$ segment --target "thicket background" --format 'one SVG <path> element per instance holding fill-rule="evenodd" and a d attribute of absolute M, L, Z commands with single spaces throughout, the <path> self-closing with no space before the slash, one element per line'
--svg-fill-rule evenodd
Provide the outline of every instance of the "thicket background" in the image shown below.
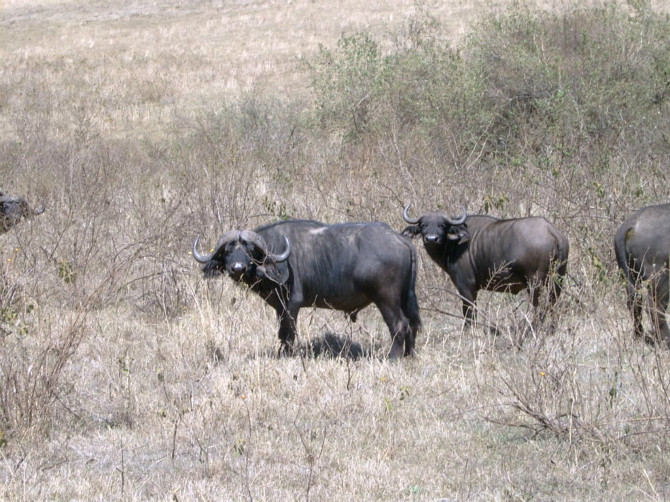
<path fill-rule="evenodd" d="M 467 35 L 458 34 L 443 11 L 426 2 L 392 8 L 380 2 L 374 23 L 335 25 L 322 45 L 306 36 L 317 25 L 289 23 L 308 4 L 177 2 L 107 4 L 101 1 L 83 6 L 66 2 L 10 4 L 3 8 L 4 51 L 0 68 L 0 170 L 3 190 L 46 205 L 45 213 L 3 235 L 0 316 L 0 497 L 7 499 L 261 499 L 573 500 L 665 499 L 670 496 L 668 350 L 634 340 L 621 283 L 613 262 L 612 238 L 617 225 L 637 207 L 670 200 L 670 20 L 663 9 L 643 1 L 582 6 L 489 8 L 467 18 Z M 352 325 L 339 313 L 303 310 L 300 319 L 300 355 L 278 360 L 275 316 L 259 299 L 223 278 L 205 283 L 188 251 L 197 234 L 212 245 L 222 232 L 285 218 L 313 218 L 328 222 L 382 220 L 402 230 L 401 208 L 411 201 L 416 212 L 439 209 L 454 214 L 461 208 L 502 217 L 546 216 L 571 239 L 569 275 L 557 334 L 535 333 L 519 351 L 511 342 L 529 314 L 525 298 L 483 294 L 478 318 L 501 328 L 495 337 L 484 327 L 461 331 L 460 303 L 448 278 L 421 251 L 418 291 L 424 325 L 416 357 L 392 365 L 384 359 L 391 343 L 381 316 L 371 307 Z M 226 77 L 239 61 L 272 78 Z M 285 55 L 275 61 L 250 49 L 260 37 L 264 51 Z M 285 45 L 297 26 L 301 44 Z"/>

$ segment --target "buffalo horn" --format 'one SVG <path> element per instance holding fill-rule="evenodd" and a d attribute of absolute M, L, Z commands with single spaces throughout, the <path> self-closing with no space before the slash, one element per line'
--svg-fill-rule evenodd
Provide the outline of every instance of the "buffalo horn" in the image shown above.
<path fill-rule="evenodd" d="M 219 251 L 220 248 L 226 244 L 231 241 L 239 239 L 240 233 L 239 231 L 229 231 L 222 236 L 218 241 L 215 249 L 211 254 L 201 255 L 197 250 L 197 245 L 199 241 L 199 235 L 194 242 L 192 250 L 193 257 L 200 263 L 206 263 L 214 257 Z"/>
<path fill-rule="evenodd" d="M 202 255 L 198 252 L 197 247 L 199 240 L 199 235 L 195 240 L 193 245 L 192 252 L 194 259 L 200 263 L 206 263 L 211 259 L 212 255 L 213 254 L 203 255 Z"/>
<path fill-rule="evenodd" d="M 466 209 L 462 206 L 462 213 L 460 217 L 455 219 L 452 219 L 448 217 L 445 217 L 449 224 L 452 225 L 459 225 L 465 222 L 467 215 Z"/>
<path fill-rule="evenodd" d="M 420 218 L 413 219 L 409 216 L 408 211 L 411 205 L 411 203 L 404 208 L 403 214 L 403 218 L 405 222 L 412 224 L 416 224 L 419 222 Z"/>
<path fill-rule="evenodd" d="M 284 262 L 289 256 L 291 251 L 289 239 L 285 235 L 284 237 L 286 244 L 286 248 L 284 252 L 280 254 L 274 254 L 269 251 L 269 247 L 264 239 L 260 235 L 255 232 L 249 231 L 243 231 L 241 237 L 241 238 L 253 244 L 259 248 L 265 253 L 267 257 L 276 262 Z"/>
<path fill-rule="evenodd" d="M 282 262 L 288 259 L 289 256 L 291 252 L 291 248 L 289 239 L 285 236 L 284 237 L 286 244 L 286 249 L 280 254 L 276 254 L 268 253 L 269 257 L 276 262 Z"/>

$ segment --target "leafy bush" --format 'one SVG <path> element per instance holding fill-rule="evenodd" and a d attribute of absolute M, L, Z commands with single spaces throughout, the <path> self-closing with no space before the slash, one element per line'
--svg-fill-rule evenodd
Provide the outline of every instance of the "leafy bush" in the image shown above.
<path fill-rule="evenodd" d="M 600 171 L 623 161 L 617 157 L 624 154 L 627 160 L 646 161 L 649 155 L 666 155 L 669 137 L 663 132 L 668 123 L 668 96 L 670 92 L 670 21 L 644 8 L 630 14 L 613 4 L 598 8 L 574 8 L 558 13 L 532 11 L 516 6 L 500 16 L 481 22 L 462 49 L 454 49 L 441 40 L 436 20 L 424 14 L 410 22 L 412 36 L 405 36 L 405 43 L 395 38 L 393 47 L 384 51 L 384 43 L 365 33 L 343 36 L 334 51 L 322 47 L 311 66 L 318 121 L 327 130 L 334 130 L 346 138 L 387 138 L 393 131 L 430 140 L 431 149 L 445 157 L 455 151 L 460 162 L 474 148 L 484 148 L 481 160 L 515 168 L 519 165 L 545 167 L 557 174 L 578 157 L 586 169 Z M 439 145 L 453 143 L 451 152 L 444 151 Z"/>
<path fill-rule="evenodd" d="M 379 44 L 366 33 L 361 33 L 349 36 L 342 36 L 338 42 L 336 52 L 321 46 L 316 60 L 310 64 L 313 70 L 312 85 L 317 92 L 316 112 L 322 126 L 342 131 L 345 136 L 356 137 L 369 130 L 376 114 L 375 110 L 383 96 L 383 77 L 385 61 L 381 54 Z"/>
<path fill-rule="evenodd" d="M 607 153 L 621 142 L 638 141 L 655 151 L 667 150 L 667 141 L 652 124 L 668 110 L 666 95 L 670 65 L 670 25 L 666 19 L 649 11 L 641 11 L 631 15 L 612 5 L 593 9 L 578 8 L 559 14 L 531 12 L 516 9 L 497 19 L 485 22 L 470 40 L 467 60 L 478 68 L 485 82 L 485 97 L 496 102 L 500 111 L 495 134 L 509 139 L 499 153 L 516 156 L 524 141 L 534 151 L 540 154 L 551 148 L 564 156 L 591 149 L 591 158 L 601 159 L 594 167 L 601 168 L 608 166 Z M 645 138 L 635 138 L 635 133 L 641 126 L 652 136 Z"/>

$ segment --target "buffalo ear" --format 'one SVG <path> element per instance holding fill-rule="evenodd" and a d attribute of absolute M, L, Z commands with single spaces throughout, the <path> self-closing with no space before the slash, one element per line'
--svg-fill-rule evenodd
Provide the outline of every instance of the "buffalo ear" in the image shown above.
<path fill-rule="evenodd" d="M 461 244 L 466 243 L 470 240 L 470 236 L 469 232 L 466 228 L 460 227 L 462 228 L 454 228 L 448 232 L 447 236 L 448 240 L 453 241 L 457 241 L 457 244 Z"/>
<path fill-rule="evenodd" d="M 266 278 L 278 284 L 285 284 L 289 277 L 289 270 L 287 262 L 274 263 L 270 262 L 257 267 L 257 275 L 260 277 Z"/>
<path fill-rule="evenodd" d="M 421 232 L 420 227 L 417 225 L 410 225 L 405 228 L 401 233 L 402 235 L 407 237 L 414 238 L 418 236 Z"/>
<path fill-rule="evenodd" d="M 465 231 L 459 233 L 459 244 L 462 244 L 467 242 L 470 240 L 470 236 L 469 232 Z"/>

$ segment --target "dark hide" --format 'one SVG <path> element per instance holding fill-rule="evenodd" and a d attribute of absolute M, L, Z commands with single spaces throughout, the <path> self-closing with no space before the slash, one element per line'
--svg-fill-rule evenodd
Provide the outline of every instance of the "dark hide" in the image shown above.
<path fill-rule="evenodd" d="M 652 325 L 653 334 L 652 341 L 662 340 L 670 346 L 670 330 L 666 316 L 669 301 L 670 249 L 670 204 L 644 207 L 636 212 L 619 227 L 614 240 L 614 248 L 618 265 L 627 282 L 626 287 L 629 307 L 633 319 L 634 333 L 637 337 L 643 337 L 644 333 L 642 322 L 642 308 L 643 298 L 640 290 L 646 285 L 648 294 L 647 301 L 647 308 Z"/>
<path fill-rule="evenodd" d="M 566 273 L 569 248 L 568 240 L 547 220 L 538 217 L 503 220 L 481 215 L 463 216 L 461 224 L 452 224 L 448 218 L 439 213 L 431 212 L 423 215 L 413 222 L 405 216 L 405 220 L 413 224 L 404 229 L 403 234 L 414 237 L 421 236 L 428 254 L 450 277 L 462 298 L 463 314 L 468 325 L 472 323 L 477 295 L 480 290 L 517 293 L 523 290 L 530 291 L 532 305 L 537 307 L 541 290 L 548 289 L 548 302 L 552 307 L 561 293 L 561 280 Z M 539 317 L 544 318 L 544 310 Z"/>
<path fill-rule="evenodd" d="M 296 333 L 296 320 L 301 307 L 315 307 L 339 310 L 348 313 L 354 322 L 358 311 L 373 303 L 380 311 L 390 331 L 393 341 L 390 358 L 413 354 L 420 321 L 418 303 L 415 295 L 416 251 L 411 241 L 396 233 L 385 223 L 361 223 L 326 225 L 318 222 L 294 220 L 280 222 L 261 227 L 247 234 L 258 235 L 268 248 L 264 249 L 242 238 L 244 231 L 237 238 L 234 232 L 222 237 L 211 255 L 203 257 L 194 252 L 197 260 L 203 263 L 206 277 L 221 272 L 247 285 L 275 309 L 280 322 L 279 335 L 282 353 L 291 352 Z M 290 255 L 283 261 L 267 260 L 268 252 L 281 253 L 287 246 L 290 242 Z"/>
<path fill-rule="evenodd" d="M 23 218 L 30 218 L 31 216 L 41 214 L 44 210 L 43 206 L 36 210 L 31 209 L 28 203 L 23 197 L 17 196 L 10 196 L 0 192 L 0 233 L 5 233 L 20 222 Z"/>

